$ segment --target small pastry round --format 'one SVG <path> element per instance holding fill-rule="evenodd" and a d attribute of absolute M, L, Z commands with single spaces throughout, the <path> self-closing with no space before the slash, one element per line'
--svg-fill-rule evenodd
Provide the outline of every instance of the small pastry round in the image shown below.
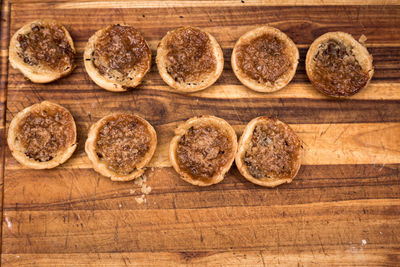
<path fill-rule="evenodd" d="M 13 156 L 18 162 L 27 167 L 35 169 L 48 169 L 53 168 L 63 163 L 70 158 L 77 146 L 76 139 L 76 127 L 74 119 L 67 109 L 59 105 L 46 101 L 44 101 L 26 108 L 17 114 L 12 120 L 9 127 L 7 142 Z"/>
<path fill-rule="evenodd" d="M 35 83 L 48 83 L 58 79 L 71 73 L 75 66 L 74 63 L 75 50 L 72 38 L 65 27 L 52 20 L 38 20 L 27 24 L 18 30 L 13 36 L 10 41 L 9 54 L 9 59 L 12 67 L 19 70 L 29 79 Z"/>
<path fill-rule="evenodd" d="M 157 136 L 153 127 L 144 119 L 138 116 L 127 114 L 119 113 L 106 116 L 101 119 L 91 126 L 85 146 L 85 150 L 93 166 L 94 170 L 107 177 L 110 177 L 112 181 L 129 181 L 141 176 L 144 172 L 146 166 L 150 161 L 156 148 L 157 142 Z"/>
<path fill-rule="evenodd" d="M 306 72 L 313 86 L 323 93 L 329 96 L 336 97 L 349 96 L 353 95 L 363 88 L 367 86 L 373 75 L 374 71 L 372 63 L 372 57 L 364 46 L 358 42 L 349 34 L 342 32 L 329 32 L 316 39 L 311 45 L 307 53 L 306 60 Z"/>
<path fill-rule="evenodd" d="M 202 90 L 214 84 L 221 74 L 223 70 L 224 60 L 221 48 L 214 37 L 210 34 L 198 28 L 190 27 L 181 27 L 167 33 L 163 38 L 158 46 L 156 60 L 157 66 L 162 79 L 170 86 L 181 92 L 186 93 Z"/>
<path fill-rule="evenodd" d="M 221 182 L 233 163 L 235 154 L 237 150 L 237 137 L 233 128 L 223 119 L 212 116 L 202 116 L 189 119 L 175 130 L 175 135 L 170 143 L 169 152 L 169 157 L 173 167 L 180 175 L 183 180 L 194 185 L 203 186 L 207 186 Z"/>
<path fill-rule="evenodd" d="M 231 60 L 232 68 L 236 76 L 244 85 L 253 90 L 260 92 L 273 92 L 282 89 L 291 81 L 295 74 L 299 58 L 299 53 L 295 44 L 286 34 L 275 28 L 267 26 L 262 26 L 246 33 L 238 39 L 234 47 Z"/>
<path fill-rule="evenodd" d="M 140 32 L 131 26 L 116 24 L 107 27 L 98 31 L 89 39 L 84 52 L 84 62 L 86 70 L 91 79 L 99 86 L 110 91 L 125 91 L 129 88 L 133 88 L 139 85 L 146 74 L 150 70 L 151 62 L 151 52 L 149 46 Z"/>
<path fill-rule="evenodd" d="M 252 183 L 267 187 L 274 187 L 284 183 L 290 183 L 297 174 L 301 164 L 301 143 L 295 132 L 286 124 L 276 119 L 265 117 L 258 117 L 250 121 L 245 128 L 243 133 L 239 141 L 238 153 L 236 154 L 235 161 L 238 169 L 243 176 Z"/>

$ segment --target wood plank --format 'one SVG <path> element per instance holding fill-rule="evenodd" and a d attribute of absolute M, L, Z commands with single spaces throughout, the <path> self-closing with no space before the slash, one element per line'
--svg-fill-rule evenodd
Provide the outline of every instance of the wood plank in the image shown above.
<path fill-rule="evenodd" d="M 99 210 L 124 210 L 171 209 L 175 208 L 186 209 L 225 207 L 262 206 L 307 204 L 321 202 L 349 201 L 363 199 L 396 199 L 400 197 L 400 164 L 390 165 L 328 165 L 302 166 L 296 179 L 290 184 L 286 184 L 274 189 L 269 190 L 255 185 L 242 178 L 234 166 L 221 183 L 212 187 L 201 188 L 195 187 L 183 181 L 172 168 L 158 168 L 150 169 L 144 174 L 147 178 L 146 184 L 152 188 L 151 192 L 147 197 L 147 204 L 138 204 L 134 198 L 142 194 L 138 185 L 132 182 L 122 183 L 111 182 L 108 178 L 102 177 L 90 169 L 60 169 L 31 171 L 31 175 L 27 175 L 25 170 L 6 170 L 5 195 L 11 197 L 5 198 L 4 209 L 8 211 L 47 211 L 76 210 L 88 210 L 92 212 Z"/>
<path fill-rule="evenodd" d="M 291 126 L 297 133 L 303 144 L 303 155 L 302 164 L 307 165 L 350 164 L 387 164 L 400 163 L 400 123 L 362 124 L 291 124 Z M 171 167 L 168 156 L 169 143 L 174 135 L 174 130 L 180 122 L 155 127 L 158 137 L 158 144 L 154 156 L 148 167 Z M 90 124 L 85 124 L 84 126 L 80 123 L 79 130 L 84 130 L 79 133 L 78 143 L 80 143 L 77 150 L 72 158 L 60 167 L 69 169 L 78 168 L 78 169 L 91 168 L 91 164 L 84 151 L 84 144 Z M 6 164 L 8 170 L 23 169 L 27 169 L 18 163 L 8 151 L 6 158 Z M 243 130 L 245 125 L 233 125 L 239 136 Z"/>
<path fill-rule="evenodd" d="M 217 266 L 252 266 L 271 265 L 275 266 L 279 265 L 290 266 L 296 265 L 305 266 L 320 266 L 320 262 L 332 266 L 377 266 L 390 265 L 395 266 L 400 259 L 399 251 L 395 249 L 377 248 L 370 249 L 368 245 L 354 244 L 346 250 L 337 250 L 326 247 L 316 248 L 307 251 L 305 247 L 301 253 L 291 251 L 287 248 L 281 246 L 279 249 L 259 250 L 252 250 L 240 252 L 220 252 L 216 251 L 210 252 L 205 251 L 201 252 L 161 252 L 143 253 L 139 252 L 125 253 L 109 253 L 45 254 L 3 254 L 3 263 L 9 266 L 31 266 L 32 264 L 43 266 L 69 266 L 79 264 L 87 266 L 120 266 L 124 265 L 141 266 L 202 266 L 206 265 Z M 367 253 L 370 257 L 364 257 Z"/>
<path fill-rule="evenodd" d="M 399 225 L 400 199 L 371 200 L 324 202 L 304 204 L 268 206 L 251 206 L 184 209 L 108 210 L 93 211 L 88 210 L 54 211 L 50 214 L 46 211 L 4 211 L 3 241 L 8 245 L 3 248 L 3 253 L 57 253 L 61 251 L 72 253 L 85 253 L 98 252 L 102 253 L 119 252 L 172 251 L 230 250 L 277 248 L 282 246 L 319 247 L 323 244 L 328 247 L 346 247 L 366 241 L 372 248 L 383 246 L 389 249 L 399 249 L 400 230 Z"/>

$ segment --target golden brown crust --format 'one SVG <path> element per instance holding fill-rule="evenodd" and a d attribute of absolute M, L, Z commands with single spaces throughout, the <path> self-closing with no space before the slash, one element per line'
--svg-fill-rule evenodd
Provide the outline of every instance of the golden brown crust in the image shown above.
<path fill-rule="evenodd" d="M 318 90 L 326 95 L 334 97 L 349 96 L 353 95 L 363 88 L 368 85 L 373 75 L 374 71 L 372 63 L 373 60 L 367 49 L 361 44 L 353 38 L 350 34 L 342 32 L 328 32 L 317 38 L 311 45 L 307 53 L 306 58 L 306 71 L 309 78 L 312 83 Z M 332 40 L 344 45 L 345 49 L 350 49 L 352 54 L 359 64 L 363 71 L 367 76 L 366 82 L 361 84 L 358 88 L 345 88 L 346 90 L 342 92 L 328 88 L 319 79 L 316 73 L 316 60 L 314 60 L 318 53 L 324 51 L 321 51 L 322 47 L 321 45 L 328 42 Z"/>
<path fill-rule="evenodd" d="M 202 116 L 200 117 L 194 117 L 188 120 L 184 123 L 177 127 L 175 131 L 175 135 L 172 139 L 170 143 L 169 150 L 169 158 L 171 163 L 175 170 L 179 173 L 181 178 L 185 181 L 194 185 L 203 186 L 207 186 L 221 182 L 224 178 L 225 175 L 229 170 L 234 160 L 235 155 L 237 150 L 237 137 L 235 132 L 231 126 L 223 119 L 212 116 Z M 215 127 L 228 138 L 231 148 L 229 155 L 227 155 L 227 160 L 225 164 L 219 168 L 219 169 L 212 177 L 202 178 L 197 178 L 187 172 L 183 171 L 178 161 L 177 151 L 179 143 L 182 137 L 187 133 L 190 128 L 199 126 L 211 126 Z"/>
<path fill-rule="evenodd" d="M 129 181 L 141 176 L 144 172 L 146 166 L 150 161 L 153 155 L 156 148 L 157 142 L 157 137 L 156 132 L 150 123 L 149 123 L 144 119 L 139 116 L 135 115 L 126 114 L 120 113 L 112 114 L 104 117 L 91 126 L 88 134 L 88 138 L 85 144 L 85 150 L 89 158 L 92 163 L 94 170 L 107 177 L 110 177 L 112 181 Z M 138 163 L 136 163 L 134 171 L 128 174 L 121 174 L 116 172 L 109 168 L 108 164 L 104 161 L 99 158 L 97 154 L 97 142 L 99 134 L 101 130 L 107 123 L 111 121 L 115 121 L 118 117 L 122 117 L 124 116 L 129 116 L 133 118 L 138 121 L 145 126 L 150 139 L 149 144 L 148 150 L 142 158 Z"/>
<path fill-rule="evenodd" d="M 76 139 L 76 126 L 73 118 L 69 111 L 63 107 L 59 105 L 52 103 L 48 101 L 43 101 L 43 102 L 36 104 L 24 109 L 15 116 L 11 122 L 9 128 L 7 142 L 13 156 L 18 162 L 27 167 L 35 169 L 48 169 L 53 168 L 63 163 L 71 157 L 77 146 Z M 65 148 L 57 152 L 57 155 L 50 160 L 41 162 L 36 160 L 29 157 L 25 154 L 25 148 L 18 138 L 20 131 L 20 125 L 24 119 L 28 117 L 31 114 L 42 110 L 51 111 L 59 110 L 67 116 L 65 119 L 70 122 L 72 129 L 70 129 L 72 135 L 69 142 L 65 144 Z"/>
<path fill-rule="evenodd" d="M 282 122 L 277 119 L 273 119 L 266 117 L 258 117 L 251 120 L 245 128 L 243 133 L 239 140 L 238 151 L 235 158 L 235 162 L 238 169 L 241 174 L 249 181 L 258 185 L 269 187 L 275 187 L 281 184 L 286 183 L 290 183 L 297 174 L 300 168 L 301 164 L 301 146 L 300 141 L 297 136 L 295 132 L 286 124 Z M 294 160 L 290 174 L 283 177 L 273 176 L 266 178 L 257 178 L 252 175 L 249 170 L 244 160 L 245 155 L 251 142 L 253 134 L 257 125 L 263 124 L 265 123 L 271 123 L 278 126 L 282 128 L 285 132 L 295 143 L 296 150 L 292 154 Z"/>
<path fill-rule="evenodd" d="M 59 70 L 50 68 L 42 64 L 34 65 L 30 65 L 24 62 L 24 59 L 20 56 L 21 52 L 21 48 L 20 44 L 18 40 L 18 36 L 27 34 L 33 30 L 37 26 L 57 26 L 61 28 L 64 33 L 71 50 L 73 54 L 75 54 L 75 50 L 73 41 L 69 33 L 65 27 L 52 20 L 38 20 L 29 23 L 25 25 L 16 32 L 12 37 L 10 41 L 9 52 L 9 59 L 12 67 L 21 71 L 24 75 L 26 77 L 35 83 L 48 83 L 58 79 L 71 73 L 75 66 L 73 63 L 69 67 L 64 70 Z"/>
<path fill-rule="evenodd" d="M 232 68 L 236 76 L 244 85 L 253 90 L 260 92 L 273 92 L 281 89 L 287 85 L 291 81 L 295 74 L 298 63 L 299 57 L 299 53 L 297 48 L 293 41 L 284 33 L 277 29 L 272 27 L 267 26 L 263 26 L 252 30 L 242 35 L 236 43 L 233 50 L 231 60 Z M 283 42 L 285 46 L 285 54 L 289 61 L 289 66 L 287 70 L 282 74 L 273 82 L 268 81 L 264 82 L 259 81 L 254 79 L 250 77 L 240 68 L 239 64 L 238 53 L 239 47 L 249 43 L 253 40 L 264 35 L 271 35 L 275 37 L 279 40 Z"/>
<path fill-rule="evenodd" d="M 199 91 L 205 89 L 215 83 L 222 73 L 224 64 L 224 60 L 222 50 L 216 39 L 210 34 L 198 28 L 192 27 L 183 27 L 170 31 L 165 35 L 161 41 L 158 46 L 156 60 L 157 65 L 159 73 L 162 78 L 167 84 L 175 89 L 180 92 L 187 93 Z M 209 74 L 204 77 L 201 77 L 196 80 L 187 81 L 187 82 L 176 81 L 168 72 L 168 62 L 167 55 L 169 51 L 168 46 L 168 42 L 180 31 L 189 29 L 194 29 L 195 31 L 199 31 L 207 35 L 209 39 L 212 51 L 212 55 L 215 57 L 216 65 L 213 71 Z"/>
<path fill-rule="evenodd" d="M 98 68 L 94 65 L 94 54 L 96 47 L 96 43 L 101 36 L 109 29 L 114 26 L 129 27 L 128 25 L 117 24 L 115 25 L 111 25 L 105 28 L 99 30 L 93 35 L 89 39 L 85 48 L 84 54 L 83 58 L 86 71 L 92 80 L 99 86 L 109 91 L 120 92 L 125 91 L 129 88 L 133 88 L 139 85 L 142 81 L 144 77 L 150 69 L 151 65 L 151 52 L 146 41 L 144 40 L 143 36 L 140 35 L 143 39 L 148 49 L 147 68 L 138 70 L 132 69 L 128 74 L 124 73 L 124 80 L 120 80 L 113 77 L 107 76 L 100 73 Z M 131 27 L 135 31 L 137 30 Z"/>

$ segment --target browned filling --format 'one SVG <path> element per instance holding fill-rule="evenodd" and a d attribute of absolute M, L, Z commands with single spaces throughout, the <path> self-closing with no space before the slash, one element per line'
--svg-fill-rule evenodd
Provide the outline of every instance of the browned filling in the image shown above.
<path fill-rule="evenodd" d="M 114 77 L 113 70 L 125 75 L 130 73 L 133 70 L 140 72 L 145 71 L 149 66 L 151 58 L 151 52 L 141 33 L 134 28 L 129 26 L 113 25 L 105 30 L 98 38 L 95 44 L 95 48 L 93 56 L 93 63 L 102 75 L 107 74 Z"/>
<path fill-rule="evenodd" d="M 212 47 L 211 42 L 207 34 L 197 29 L 188 27 L 190 28 L 182 28 L 175 31 L 172 37 L 168 40 L 166 45 L 168 50 L 167 57 L 167 71 L 176 82 L 201 82 L 201 79 L 216 69 L 216 59 L 212 51 Z"/>
<path fill-rule="evenodd" d="M 109 169 L 115 172 L 123 175 L 127 175 L 131 173 L 136 169 L 136 165 L 142 160 L 150 148 L 151 137 L 146 125 L 144 123 L 134 116 L 128 115 L 120 115 L 107 122 L 99 131 L 96 144 L 97 146 L 96 151 L 99 158 L 107 163 Z"/>
<path fill-rule="evenodd" d="M 222 167 L 228 162 L 232 152 L 232 142 L 228 136 L 219 129 L 211 125 L 209 126 L 193 126 L 183 135 L 179 141 L 176 152 L 178 164 L 183 171 L 189 174 L 194 178 L 210 178 L 219 172 Z"/>
<path fill-rule="evenodd" d="M 258 124 L 255 128 L 247 149 L 244 155 L 243 160 L 250 174 L 254 177 L 260 179 L 275 177 L 280 178 L 291 177 L 294 175 L 296 163 L 300 147 L 300 143 L 298 139 L 294 134 L 287 131 L 282 125 L 274 123 L 273 121 L 266 121 L 268 122 Z"/>
<path fill-rule="evenodd" d="M 314 58 L 315 64 L 313 71 L 314 72 L 312 81 L 316 87 L 329 95 L 340 96 L 344 96 L 353 95 L 366 85 L 369 79 L 369 74 L 363 71 L 352 50 L 352 46 L 347 46 L 335 40 L 330 40 L 325 43 L 321 44 L 318 52 Z"/>
<path fill-rule="evenodd" d="M 72 116 L 65 110 L 55 108 L 53 109 L 45 109 L 38 111 L 32 112 L 20 122 L 17 138 L 20 144 L 24 147 L 26 156 L 40 162 L 45 162 L 53 159 L 61 152 L 74 142 L 75 135 Z"/>
<path fill-rule="evenodd" d="M 59 26 L 55 24 L 49 25 L 33 25 L 30 32 L 26 34 L 22 34 L 18 35 L 17 40 L 19 42 L 21 50 L 20 49 L 19 55 L 24 61 L 26 63 L 32 66 L 42 65 L 58 71 L 64 71 L 72 67 L 74 58 L 74 52 L 70 45 L 63 29 Z"/>
<path fill-rule="evenodd" d="M 290 61 L 286 52 L 285 54 L 286 46 L 284 42 L 271 34 L 264 34 L 248 42 L 238 46 L 236 52 L 237 50 L 238 67 L 250 78 L 259 82 L 259 83 L 274 82 L 282 76 L 290 67 Z"/>

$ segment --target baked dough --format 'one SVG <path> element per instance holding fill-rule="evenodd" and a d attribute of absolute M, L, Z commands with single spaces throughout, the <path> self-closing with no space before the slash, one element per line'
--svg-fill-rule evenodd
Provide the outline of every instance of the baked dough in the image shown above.
<path fill-rule="evenodd" d="M 151 64 L 151 51 L 147 43 L 141 33 L 134 28 L 128 25 L 114 24 L 98 31 L 89 39 L 84 52 L 84 62 L 86 71 L 92 80 L 99 86 L 107 90 L 116 92 L 125 91 L 129 88 L 133 88 L 139 85 L 150 68 Z"/>
<path fill-rule="evenodd" d="M 321 92 L 329 96 L 336 97 L 350 96 L 353 95 L 363 88 L 367 86 L 373 75 L 374 71 L 372 63 L 372 57 L 364 46 L 358 42 L 349 34 L 342 32 L 329 32 L 317 38 L 311 45 L 307 53 L 306 60 L 306 72 L 313 86 Z"/>
<path fill-rule="evenodd" d="M 240 138 L 238 152 L 236 155 L 235 160 L 239 172 L 249 181 L 256 184 L 267 187 L 274 187 L 284 183 L 290 183 L 297 174 L 301 164 L 301 143 L 295 132 L 287 125 L 279 120 L 266 117 L 258 117 L 249 122 Z"/>
<path fill-rule="evenodd" d="M 186 93 L 198 91 L 205 89 L 215 83 L 222 73 L 224 64 L 223 54 L 220 46 L 212 35 L 198 28 L 192 27 L 181 27 L 167 33 L 163 38 L 158 46 L 156 60 L 158 70 L 163 80 L 170 86 L 181 92 Z"/>
<path fill-rule="evenodd" d="M 221 182 L 233 163 L 235 154 L 237 150 L 237 137 L 235 132 L 231 126 L 223 119 L 212 116 L 202 116 L 189 119 L 175 130 L 175 135 L 170 142 L 169 153 L 170 161 L 173 167 L 180 175 L 183 180 L 194 185 L 203 186 L 207 186 Z"/>
<path fill-rule="evenodd" d="M 35 169 L 48 169 L 53 168 L 63 163 L 70 158 L 77 146 L 76 139 L 76 126 L 72 116 L 68 110 L 61 106 L 47 101 L 45 101 L 26 108 L 17 114 L 12 120 L 9 127 L 7 142 L 13 156 L 18 162 L 27 167 Z"/>
<path fill-rule="evenodd" d="M 291 81 L 295 74 L 299 58 L 299 53 L 295 44 L 286 34 L 275 28 L 267 26 L 262 26 L 245 33 L 236 43 L 233 50 L 231 60 L 232 68 L 236 76 L 242 84 L 253 90 L 260 92 L 273 92 L 282 89 Z"/>
<path fill-rule="evenodd" d="M 58 79 L 71 73 L 75 66 L 74 63 L 75 50 L 72 38 L 65 27 L 52 20 L 38 20 L 29 23 L 20 28 L 12 37 L 10 41 L 9 54 L 9 59 L 12 67 L 19 70 L 29 79 L 35 83 L 48 83 Z"/>
<path fill-rule="evenodd" d="M 85 146 L 85 150 L 95 170 L 106 177 L 110 177 L 112 181 L 129 181 L 141 176 L 144 172 L 146 166 L 150 161 L 156 148 L 157 142 L 157 136 L 153 127 L 144 119 L 138 116 L 129 114 L 118 113 L 110 115 L 104 117 L 91 126 Z"/>

